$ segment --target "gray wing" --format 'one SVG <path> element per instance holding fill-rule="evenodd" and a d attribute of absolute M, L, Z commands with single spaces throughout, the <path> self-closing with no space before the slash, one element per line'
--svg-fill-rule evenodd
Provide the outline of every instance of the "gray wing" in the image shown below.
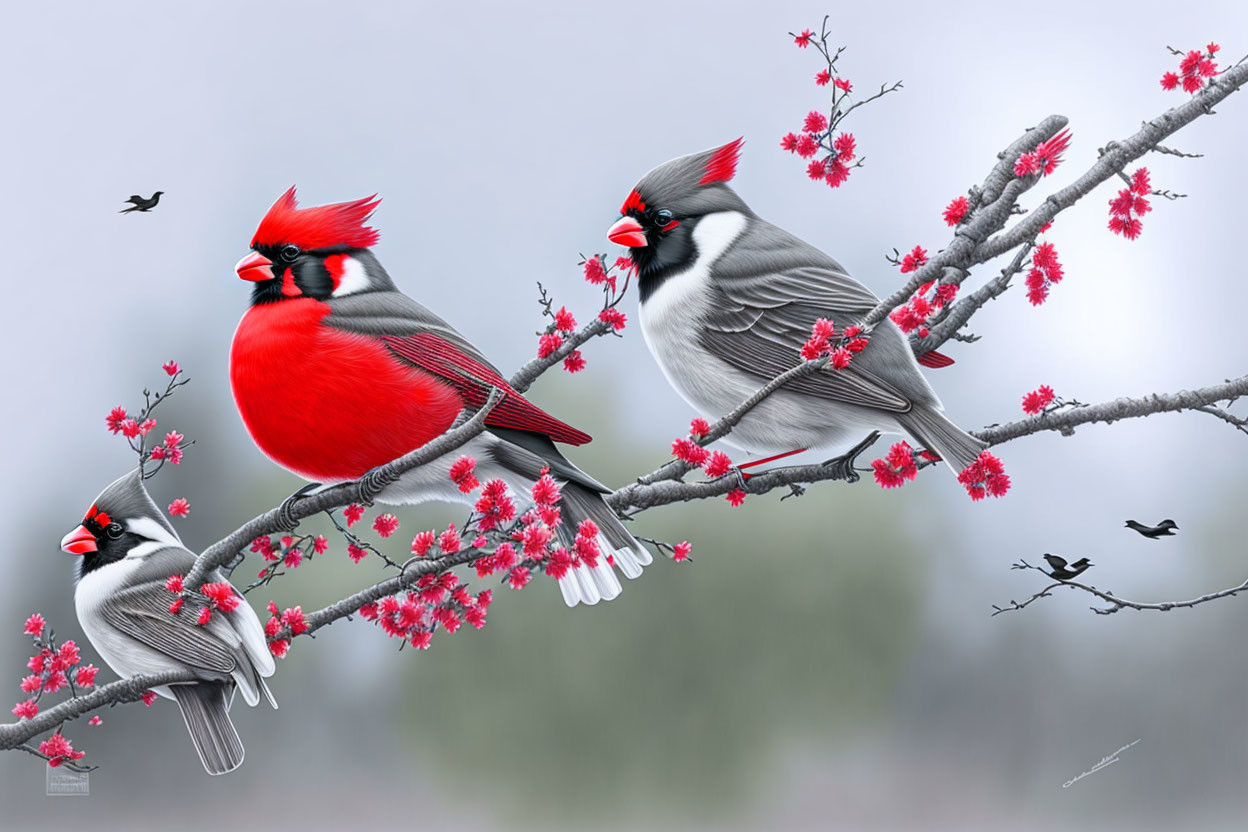
<path fill-rule="evenodd" d="M 829 266 L 804 265 L 777 272 L 731 275 L 715 282 L 716 308 L 704 318 L 700 340 L 707 349 L 737 369 L 757 378 L 761 384 L 801 363 L 800 351 L 818 317 L 829 318 L 840 328 L 870 310 L 879 300 L 866 288 L 839 269 L 829 257 Z M 911 409 L 912 403 L 906 394 L 870 370 L 873 361 L 863 360 L 873 350 L 867 349 L 846 370 L 830 370 L 792 382 L 785 388 L 824 399 L 900 413 Z"/>
<path fill-rule="evenodd" d="M 129 587 L 107 598 L 101 605 L 100 612 L 105 621 L 122 633 L 186 666 L 214 675 L 229 676 L 243 664 L 245 657 L 239 637 L 219 612 L 205 627 L 195 625 L 197 611 L 188 608 L 176 616 L 169 611 L 169 606 L 174 597 L 161 582 L 147 582 Z"/>
<path fill-rule="evenodd" d="M 332 311 L 325 321 L 328 325 L 349 332 L 376 337 L 408 337 L 418 334 L 429 334 L 447 341 L 459 350 L 497 373 L 497 369 L 481 351 L 447 322 L 413 299 L 398 291 L 373 291 L 333 298 L 328 301 Z"/>

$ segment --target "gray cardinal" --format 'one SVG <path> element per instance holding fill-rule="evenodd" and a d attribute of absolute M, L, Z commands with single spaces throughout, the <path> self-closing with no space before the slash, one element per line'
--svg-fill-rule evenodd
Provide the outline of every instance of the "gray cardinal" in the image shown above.
<path fill-rule="evenodd" d="M 827 254 L 757 216 L 728 184 L 735 172 L 742 139 L 725 146 L 669 161 L 646 174 L 629 195 L 607 237 L 629 248 L 639 276 L 641 328 L 648 346 L 674 389 L 703 414 L 714 417 L 729 412 L 771 379 L 802 362 L 800 352 L 818 318 L 831 319 L 839 331 L 863 317 L 880 300 Z M 943 416 L 941 403 L 921 372 L 903 334 L 887 319 L 870 333 L 870 344 L 843 370 L 828 369 L 786 385 L 748 413 L 725 440 L 752 452 L 788 454 L 840 444 L 871 431 L 906 434 L 941 457 L 955 473 L 972 464 L 986 445 Z M 951 362 L 928 353 L 932 367 Z"/>
<path fill-rule="evenodd" d="M 207 625 L 197 626 L 198 610 L 189 607 L 174 615 L 169 607 L 177 598 L 165 585 L 170 576 L 188 574 L 195 559 L 149 496 L 137 470 L 111 483 L 96 499 L 80 525 L 62 539 L 62 550 L 80 557 L 75 598 L 77 617 L 88 639 L 107 664 L 121 677 L 190 669 L 200 681 L 153 688 L 158 695 L 176 700 L 205 770 L 214 775 L 232 771 L 242 763 L 245 750 L 228 714 L 236 690 L 253 707 L 263 694 L 274 708 L 278 707 L 263 678 L 273 675 L 275 668 L 262 625 L 251 607 L 242 600 L 232 612 L 213 611 Z M 207 581 L 226 584 L 220 572 L 212 572 Z"/>

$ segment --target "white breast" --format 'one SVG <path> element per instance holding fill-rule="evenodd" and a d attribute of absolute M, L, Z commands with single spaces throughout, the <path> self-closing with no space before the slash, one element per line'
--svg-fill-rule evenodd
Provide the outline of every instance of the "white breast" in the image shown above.
<path fill-rule="evenodd" d="M 122 677 L 167 671 L 177 666 L 167 656 L 121 633 L 105 621 L 100 610 L 103 601 L 126 586 L 131 573 L 141 565 L 141 560 L 128 558 L 108 564 L 85 575 L 78 583 L 75 593 L 75 607 L 79 622 L 90 643 L 112 670 Z M 170 697 L 166 689 L 162 688 L 155 691 L 163 696 Z"/>
<path fill-rule="evenodd" d="M 719 415 L 735 406 L 753 391 L 745 389 L 727 377 L 726 367 L 700 345 L 698 334 L 703 328 L 703 318 L 711 311 L 710 268 L 743 233 L 748 223 L 748 217 L 734 210 L 706 215 L 697 223 L 692 236 L 697 254 L 693 263 L 685 270 L 666 279 L 639 309 L 639 322 L 648 347 L 657 360 L 669 382 L 686 401 L 706 415 Z"/>

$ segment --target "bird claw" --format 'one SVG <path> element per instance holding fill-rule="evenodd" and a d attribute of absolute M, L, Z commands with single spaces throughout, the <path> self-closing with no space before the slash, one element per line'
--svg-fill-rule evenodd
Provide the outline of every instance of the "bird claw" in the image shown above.
<path fill-rule="evenodd" d="M 399 476 L 384 466 L 380 466 L 369 471 L 360 478 L 359 493 L 360 503 L 371 506 L 375 498 L 388 486 L 398 480 Z"/>
<path fill-rule="evenodd" d="M 313 482 L 307 484 L 285 499 L 279 507 L 278 512 L 278 521 L 282 528 L 289 531 L 294 531 L 298 526 L 300 520 L 293 515 L 293 506 L 312 490 L 319 488 L 321 484 Z"/>
<path fill-rule="evenodd" d="M 822 467 L 832 467 L 834 480 L 843 480 L 852 484 L 860 479 L 859 473 L 855 470 L 856 459 L 876 442 L 880 436 L 879 431 L 872 431 L 865 439 L 840 456 L 828 460 L 822 463 Z"/>

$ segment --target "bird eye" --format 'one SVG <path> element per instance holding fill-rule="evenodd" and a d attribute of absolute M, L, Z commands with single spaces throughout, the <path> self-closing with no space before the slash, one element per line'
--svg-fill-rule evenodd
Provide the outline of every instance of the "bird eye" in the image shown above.
<path fill-rule="evenodd" d="M 105 532 L 109 539 L 115 539 L 113 540 L 120 538 L 124 532 L 123 527 L 117 523 L 111 523 L 106 527 Z"/>
<path fill-rule="evenodd" d="M 672 212 L 666 209 L 660 209 L 655 213 L 654 218 L 655 223 L 660 229 L 666 226 L 674 219 Z"/>
<path fill-rule="evenodd" d="M 281 248 L 280 255 L 283 260 L 287 262 L 292 262 L 298 257 L 301 252 L 298 246 L 291 244 L 286 244 Z"/>

